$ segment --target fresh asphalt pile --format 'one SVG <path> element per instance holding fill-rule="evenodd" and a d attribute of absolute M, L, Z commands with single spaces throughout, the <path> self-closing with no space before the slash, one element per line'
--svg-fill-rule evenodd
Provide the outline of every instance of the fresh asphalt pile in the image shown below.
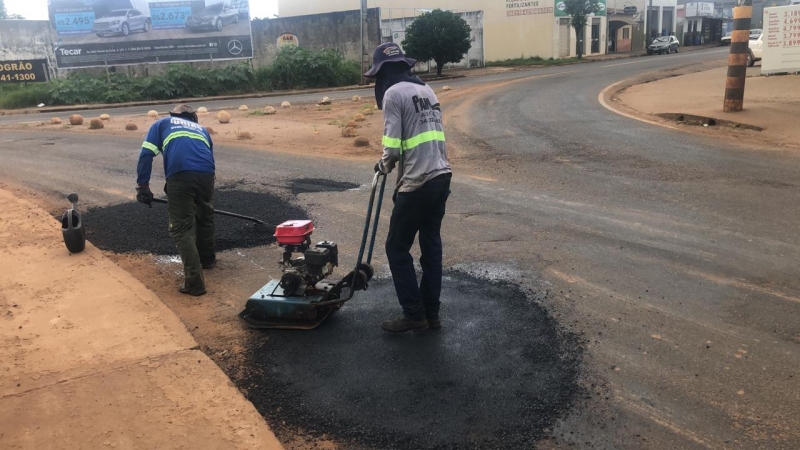
<path fill-rule="evenodd" d="M 248 375 L 235 380 L 284 442 L 302 433 L 334 440 L 344 448 L 385 449 L 529 448 L 561 417 L 565 415 L 582 393 L 578 383 L 581 347 L 577 337 L 560 329 L 536 299 L 511 283 L 485 281 L 460 272 L 448 272 L 444 281 L 442 297 L 443 329 L 392 336 L 380 330 L 380 322 L 399 313 L 393 286 L 389 280 L 374 280 L 367 292 L 361 292 L 318 329 L 310 332 L 276 331 L 255 333 L 246 355 Z"/>
<path fill-rule="evenodd" d="M 137 202 L 127 202 L 89 209 L 83 217 L 87 240 L 103 250 L 121 253 L 146 252 L 161 255 L 173 255 L 177 253 L 175 246 L 168 233 L 168 217 L 166 205 L 156 204 L 151 208 Z M 308 213 L 283 198 L 270 193 L 257 192 L 235 189 L 221 189 L 215 192 L 214 206 L 218 209 L 254 217 L 265 222 L 267 226 L 243 220 L 216 215 L 216 251 L 221 251 L 233 248 L 249 248 L 272 243 L 275 226 L 287 220 L 308 218 Z"/>

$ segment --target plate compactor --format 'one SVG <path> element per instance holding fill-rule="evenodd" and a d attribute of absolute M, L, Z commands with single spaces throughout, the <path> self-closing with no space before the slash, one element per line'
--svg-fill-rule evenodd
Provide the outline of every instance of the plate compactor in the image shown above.
<path fill-rule="evenodd" d="M 325 240 L 312 246 L 311 236 L 315 228 L 310 220 L 291 220 L 278 225 L 274 235 L 283 252 L 282 258 L 279 262 L 282 273 L 281 279 L 271 281 L 251 296 L 240 316 L 250 327 L 262 329 L 291 329 L 308 330 L 316 328 L 329 316 L 335 312 L 359 290 L 366 290 L 374 274 L 371 263 L 386 180 L 386 175 L 376 171 L 373 181 L 359 253 L 354 269 L 337 282 L 325 281 L 339 264 L 338 245 Z M 375 203 L 378 186 L 379 192 Z"/>

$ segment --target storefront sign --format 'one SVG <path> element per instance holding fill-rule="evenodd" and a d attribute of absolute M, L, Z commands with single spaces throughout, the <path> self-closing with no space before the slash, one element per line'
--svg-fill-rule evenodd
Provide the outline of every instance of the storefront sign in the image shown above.
<path fill-rule="evenodd" d="M 253 53 L 248 0 L 180 0 L 176 1 L 124 0 L 49 0 L 51 32 L 55 46 L 56 63 L 59 68 L 76 68 L 109 65 L 201 61 L 253 58 Z"/>
<path fill-rule="evenodd" d="M 690 3 L 686 3 L 685 8 L 685 17 L 714 17 L 714 3 L 704 2 L 692 2 Z"/>
<path fill-rule="evenodd" d="M 47 81 L 46 70 L 47 59 L 32 60 L 0 61 L 0 84 L 24 82 L 43 82 Z"/>
<path fill-rule="evenodd" d="M 555 13 L 553 14 L 557 17 L 568 17 L 566 10 L 566 3 L 562 0 L 555 0 L 556 2 Z M 605 17 L 607 14 L 606 4 L 606 0 L 598 0 L 598 11 L 589 17 Z"/>
<path fill-rule="evenodd" d="M 800 5 L 769 8 L 764 9 L 762 46 L 763 50 L 761 68 L 761 75 L 780 73 L 791 73 L 800 71 Z"/>
<path fill-rule="evenodd" d="M 553 7 L 540 6 L 546 2 L 542 0 L 527 1 L 525 0 L 506 0 L 506 11 L 507 17 L 513 17 L 534 15 L 547 14 L 553 14 Z"/>

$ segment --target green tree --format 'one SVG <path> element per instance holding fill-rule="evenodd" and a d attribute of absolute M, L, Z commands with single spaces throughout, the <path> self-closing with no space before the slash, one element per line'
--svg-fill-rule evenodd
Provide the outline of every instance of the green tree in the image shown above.
<path fill-rule="evenodd" d="M 12 20 L 25 20 L 25 17 L 19 14 L 13 13 L 9 15 L 8 15 L 7 19 Z"/>
<path fill-rule="evenodd" d="M 406 36 L 402 43 L 402 47 L 410 57 L 423 61 L 435 60 L 437 66 L 437 76 L 441 76 L 444 65 L 461 61 L 471 47 L 470 28 L 466 21 L 457 14 L 439 9 L 435 9 L 416 18 L 406 30 Z"/>
<path fill-rule="evenodd" d="M 588 16 L 597 12 L 601 9 L 598 0 L 564 0 L 565 7 L 565 11 L 571 18 L 571 26 L 576 30 L 577 46 L 577 55 L 578 59 L 582 59 L 584 46 L 584 33 L 588 20 Z"/>
<path fill-rule="evenodd" d="M 0 19 L 6 19 L 7 17 L 7 13 L 6 8 L 4 2 L 4 0 L 0 0 Z"/>

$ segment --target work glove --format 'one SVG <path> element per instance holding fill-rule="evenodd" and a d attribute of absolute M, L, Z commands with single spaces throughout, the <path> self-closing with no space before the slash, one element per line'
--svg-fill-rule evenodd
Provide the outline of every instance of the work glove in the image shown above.
<path fill-rule="evenodd" d="M 143 186 L 138 186 L 136 190 L 137 194 L 136 198 L 139 202 L 147 205 L 152 208 L 152 201 L 154 196 L 149 187 L 149 185 L 141 185 Z"/>
<path fill-rule="evenodd" d="M 383 173 L 383 172 L 380 167 L 380 161 L 376 163 L 374 167 L 374 171 L 377 172 Z"/>

